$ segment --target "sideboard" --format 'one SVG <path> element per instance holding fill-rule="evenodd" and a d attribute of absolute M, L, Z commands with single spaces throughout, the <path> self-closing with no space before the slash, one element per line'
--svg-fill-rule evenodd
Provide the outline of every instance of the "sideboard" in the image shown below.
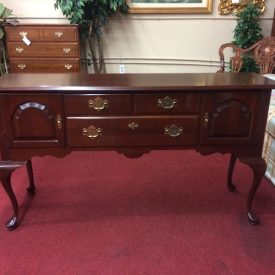
<path fill-rule="evenodd" d="M 11 175 L 19 166 L 26 165 L 30 182 L 27 191 L 31 194 L 36 193 L 32 171 L 31 157 L 48 155 L 62 157 L 74 150 L 114 150 L 133 158 L 153 150 L 173 149 L 178 150 L 193 149 L 204 155 L 218 152 L 231 155 L 228 171 L 227 185 L 230 191 L 234 191 L 235 186 L 232 182 L 233 167 L 237 159 L 246 164 L 253 170 L 254 178 L 247 199 L 247 211 L 248 219 L 251 224 L 258 224 L 259 222 L 252 209 L 252 203 L 265 171 L 266 164 L 262 157 L 263 142 L 271 90 L 275 88 L 275 82 L 259 75 L 251 73 L 218 73 L 190 74 L 104 74 L 100 75 L 78 74 L 9 74 L 2 77 L 0 83 L 0 140 L 1 148 L 0 179 L 13 207 L 13 215 L 6 225 L 9 230 L 14 229 L 19 223 L 18 203 L 12 187 Z"/>

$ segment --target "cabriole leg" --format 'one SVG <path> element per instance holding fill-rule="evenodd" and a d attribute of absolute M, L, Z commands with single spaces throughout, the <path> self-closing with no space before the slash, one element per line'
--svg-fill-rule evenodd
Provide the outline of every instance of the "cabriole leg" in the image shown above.
<path fill-rule="evenodd" d="M 26 163 L 27 170 L 29 179 L 29 187 L 27 188 L 27 192 L 32 195 L 36 194 L 35 193 L 35 187 L 34 183 L 33 174 L 32 164 L 31 160 L 28 160 Z"/>
<path fill-rule="evenodd" d="M 258 158 L 241 158 L 240 161 L 249 166 L 253 171 L 253 183 L 249 192 L 247 200 L 247 211 L 248 219 L 251 224 L 255 225 L 260 223 L 259 219 L 257 218 L 252 209 L 252 205 L 255 194 L 261 182 L 265 172 L 267 166 L 265 161 L 260 157 Z"/>
<path fill-rule="evenodd" d="M 13 214 L 12 218 L 8 220 L 6 224 L 7 230 L 11 230 L 15 229 L 18 225 L 18 214 L 19 216 L 18 203 L 16 197 L 12 188 L 11 181 L 11 176 L 14 171 L 15 170 L 20 167 L 26 163 L 25 161 L 0 161 L 0 179 L 3 187 L 9 197 L 12 204 L 13 210 Z"/>
<path fill-rule="evenodd" d="M 233 192 L 236 188 L 237 187 L 233 184 L 232 179 L 233 172 L 235 164 L 237 158 L 232 153 L 231 156 L 228 170 L 227 179 L 227 184 L 229 191 Z"/>

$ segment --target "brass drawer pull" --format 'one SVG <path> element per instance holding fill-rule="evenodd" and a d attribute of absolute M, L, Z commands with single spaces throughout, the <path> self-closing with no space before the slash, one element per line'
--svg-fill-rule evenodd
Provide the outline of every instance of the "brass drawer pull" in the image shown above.
<path fill-rule="evenodd" d="M 183 127 L 177 126 L 174 124 L 173 124 L 170 126 L 165 127 L 165 134 L 167 134 L 171 137 L 173 137 L 173 138 L 178 136 L 181 135 L 182 135 L 183 131 Z"/>
<path fill-rule="evenodd" d="M 26 36 L 27 36 L 28 33 L 24 31 L 20 32 L 19 33 L 22 38 Z"/>
<path fill-rule="evenodd" d="M 64 65 L 65 69 L 70 70 L 72 67 L 72 65 L 70 64 L 66 64 Z"/>
<path fill-rule="evenodd" d="M 59 31 L 58 31 L 54 33 L 56 37 L 60 38 L 61 37 L 63 36 L 63 32 Z"/>
<path fill-rule="evenodd" d="M 82 131 L 83 135 L 86 136 L 91 139 L 94 139 L 100 136 L 101 134 L 102 136 L 102 129 L 100 128 L 96 128 L 96 127 L 92 125 L 87 128 L 83 128 Z"/>
<path fill-rule="evenodd" d="M 26 65 L 24 64 L 18 64 L 17 66 L 19 69 L 24 70 L 26 67 Z"/>
<path fill-rule="evenodd" d="M 175 99 L 170 98 L 172 97 L 167 96 L 162 99 L 158 99 L 158 106 L 163 108 L 164 109 L 171 109 L 175 107 L 177 103 L 177 100 Z"/>
<path fill-rule="evenodd" d="M 204 115 L 203 119 L 203 123 L 204 127 L 207 127 L 209 122 L 209 116 L 207 111 Z"/>
<path fill-rule="evenodd" d="M 63 48 L 63 52 L 67 54 L 70 53 L 71 49 L 72 48 L 65 47 L 67 48 Z"/>
<path fill-rule="evenodd" d="M 62 128 L 62 118 L 60 114 L 57 114 L 56 120 L 57 124 L 57 127 L 60 131 Z"/>
<path fill-rule="evenodd" d="M 109 101 L 107 99 L 103 99 L 99 97 L 94 98 L 96 99 L 90 99 L 88 102 L 88 104 L 89 108 L 93 109 L 98 111 L 98 112 L 105 109 L 106 108 L 108 108 Z"/>
<path fill-rule="evenodd" d="M 128 124 L 128 127 L 133 130 L 137 129 L 139 126 L 136 122 L 132 122 Z"/>
<path fill-rule="evenodd" d="M 16 47 L 16 52 L 21 53 L 25 50 L 24 49 L 20 47 Z"/>

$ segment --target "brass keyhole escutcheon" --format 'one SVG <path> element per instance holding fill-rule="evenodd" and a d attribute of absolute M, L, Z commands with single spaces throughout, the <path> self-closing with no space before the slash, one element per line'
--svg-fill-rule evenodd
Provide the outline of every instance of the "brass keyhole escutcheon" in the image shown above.
<path fill-rule="evenodd" d="M 101 134 L 102 136 L 102 129 L 100 128 L 96 128 L 96 127 L 92 125 L 87 128 L 83 128 L 82 131 L 83 135 L 86 136 L 91 139 L 94 139 L 100 136 Z"/>
<path fill-rule="evenodd" d="M 182 135 L 183 131 L 183 127 L 175 125 L 176 124 L 173 124 L 170 126 L 165 127 L 165 134 L 170 135 L 168 136 L 175 138 L 173 137 L 177 137 L 181 135 Z"/>
<path fill-rule="evenodd" d="M 98 112 L 105 109 L 106 108 L 108 108 L 109 101 L 107 99 L 103 99 L 99 97 L 94 98 L 96 99 L 90 99 L 88 102 L 88 104 L 89 108 L 93 109 L 98 111 Z"/>
<path fill-rule="evenodd" d="M 205 127 L 207 127 L 209 122 L 209 116 L 207 112 L 204 114 L 203 121 L 204 128 Z"/>
<path fill-rule="evenodd" d="M 128 124 L 128 127 L 133 130 L 137 129 L 139 126 L 136 122 L 132 122 Z"/>
<path fill-rule="evenodd" d="M 57 124 L 57 127 L 60 131 L 62 128 L 62 118 L 60 114 L 57 114 L 56 120 Z"/>
<path fill-rule="evenodd" d="M 170 98 L 172 97 L 167 96 L 161 99 L 158 99 L 158 106 L 164 109 L 171 109 L 175 107 L 177 103 L 177 100 L 175 99 Z"/>

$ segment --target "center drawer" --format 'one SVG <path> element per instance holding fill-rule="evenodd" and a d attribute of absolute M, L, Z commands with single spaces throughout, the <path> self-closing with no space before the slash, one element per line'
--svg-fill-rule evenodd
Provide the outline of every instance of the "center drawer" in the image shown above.
<path fill-rule="evenodd" d="M 161 116 L 147 116 L 109 117 L 67 117 L 66 121 L 67 129 L 67 142 L 70 147 L 105 147 L 128 146 L 170 146 L 193 145 L 198 143 L 198 115 L 190 115 L 188 116 L 173 116 L 169 117 Z"/>
<path fill-rule="evenodd" d="M 42 43 L 38 42 L 37 43 L 33 43 L 28 46 L 22 42 L 10 42 L 8 45 L 10 57 L 48 57 L 46 56 L 54 57 L 78 57 L 78 51 L 79 51 L 77 43 L 71 43 L 73 42 L 67 43 L 56 43 L 46 42 Z"/>

